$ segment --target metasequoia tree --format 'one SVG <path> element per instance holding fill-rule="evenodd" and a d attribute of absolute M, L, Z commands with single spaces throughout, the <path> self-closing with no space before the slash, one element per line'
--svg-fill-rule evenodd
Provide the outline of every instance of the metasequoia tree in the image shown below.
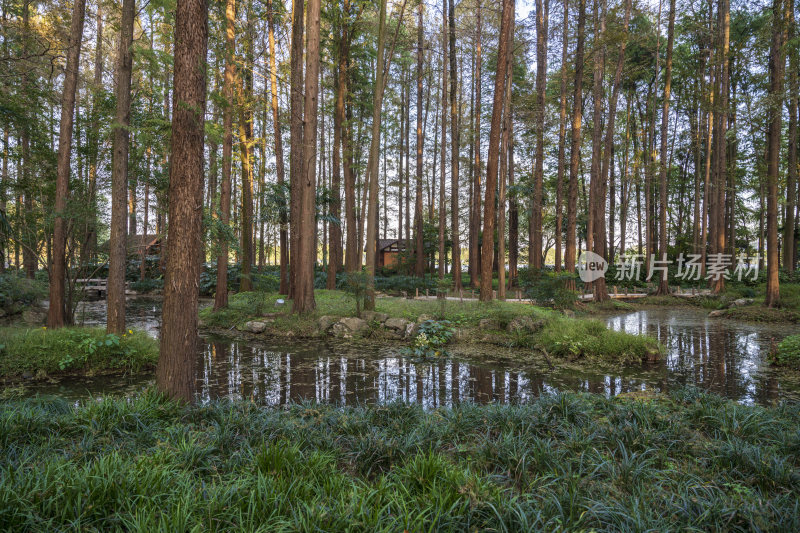
<path fill-rule="evenodd" d="M 489 143 L 487 159 L 486 189 L 484 203 L 484 215 L 483 238 L 481 253 L 481 278 L 480 301 L 491 301 L 493 297 L 492 283 L 495 222 L 496 218 L 495 209 L 500 147 L 501 123 L 505 96 L 507 61 L 498 60 L 494 89 L 492 115 L 490 125 Z M 503 0 L 502 12 L 498 50 L 498 58 L 505 58 L 511 37 L 511 31 L 514 15 L 514 0 Z"/>
<path fill-rule="evenodd" d="M 783 89 L 785 62 L 784 50 L 786 39 L 786 20 L 788 13 L 784 13 L 786 0 L 773 0 L 772 35 L 769 64 L 769 101 L 768 105 L 769 119 L 767 135 L 767 283 L 764 306 L 775 307 L 779 305 L 780 298 L 779 285 L 778 222 L 778 188 L 783 96 Z"/>
<path fill-rule="evenodd" d="M 529 263 L 534 270 L 542 269 L 542 212 L 543 182 L 544 138 L 544 109 L 546 102 L 547 41 L 549 11 L 549 0 L 544 0 L 544 7 L 542 0 L 536 0 L 537 67 L 536 79 L 535 128 L 535 150 L 533 174 L 534 178 L 534 187 L 531 214 L 529 222 Z"/>
<path fill-rule="evenodd" d="M 308 0 L 306 25 L 307 37 L 304 105 L 303 158 L 301 180 L 298 190 L 300 194 L 299 205 L 301 211 L 298 218 L 300 235 L 298 241 L 298 262 L 295 266 L 295 288 L 293 296 L 293 312 L 306 313 L 313 311 L 316 306 L 314 295 L 314 267 L 316 259 L 316 236 L 315 209 L 317 164 L 317 122 L 320 64 L 320 0 Z"/>
<path fill-rule="evenodd" d="M 480 272 L 480 256 L 479 237 L 481 221 L 481 136 L 480 131 L 481 127 L 482 61 L 482 0 L 477 0 L 476 10 L 475 61 L 473 80 L 475 91 L 475 100 L 474 111 L 475 115 L 474 132 L 474 151 L 472 193 L 472 201 L 470 207 L 469 265 L 470 283 L 473 288 L 478 287 Z"/>
<path fill-rule="evenodd" d="M 578 16 L 577 39 L 575 58 L 575 70 L 573 96 L 573 112 L 572 121 L 570 167 L 567 201 L 567 225 L 565 267 L 567 272 L 574 273 L 576 261 L 576 230 L 578 187 L 578 180 L 580 160 L 582 116 L 582 98 L 584 59 L 585 20 L 586 10 L 586 0 L 578 0 L 579 11 Z M 574 281 L 568 284 L 573 285 Z"/>
<path fill-rule="evenodd" d="M 667 148 L 669 117 L 669 109 L 671 93 L 673 49 L 674 44 L 675 0 L 670 0 L 668 20 L 668 38 L 666 55 L 662 118 L 660 138 L 660 161 L 659 194 L 660 209 L 659 220 L 659 254 L 662 261 L 667 261 L 667 203 L 668 199 L 667 192 L 668 152 Z M 657 293 L 663 295 L 670 293 L 667 275 L 660 275 Z"/>
<path fill-rule="evenodd" d="M 424 242 L 423 219 L 423 151 L 424 147 L 423 124 L 423 16 L 424 3 L 420 1 L 418 7 L 417 48 L 416 83 L 416 170 L 415 193 L 414 235 L 415 245 L 415 267 L 414 272 L 417 277 L 422 277 L 424 273 Z"/>
<path fill-rule="evenodd" d="M 126 199 L 128 184 L 131 92 L 133 29 L 135 13 L 135 0 L 123 0 L 119 41 L 117 54 L 115 94 L 117 107 L 113 132 L 112 187 L 112 206 L 109 248 L 109 271 L 107 285 L 107 332 L 120 334 L 125 331 L 125 274 L 127 254 L 126 236 L 127 232 L 127 210 Z"/>
<path fill-rule="evenodd" d="M 557 167 L 555 218 L 555 271 L 560 273 L 562 266 L 563 206 L 563 196 L 565 177 L 566 115 L 567 101 L 567 76 L 568 42 L 569 0 L 563 0 L 562 49 L 560 76 L 559 121 Z"/>
<path fill-rule="evenodd" d="M 85 0 L 74 0 L 61 104 L 61 119 L 60 123 L 57 165 L 54 231 L 53 238 L 53 262 L 51 268 L 49 294 L 50 303 L 47 321 L 49 328 L 61 328 L 65 322 L 66 247 L 67 241 L 67 202 L 69 191 L 71 145 L 80 53 L 85 15 Z"/>
<path fill-rule="evenodd" d="M 293 298 L 295 289 L 297 269 L 299 264 L 302 260 L 299 247 L 300 232 L 304 231 L 300 227 L 300 209 L 303 154 L 303 135 L 304 131 L 303 122 L 304 103 L 303 96 L 303 61 L 304 7 L 304 0 L 292 0 L 292 18 L 290 64 L 290 203 L 289 211 L 290 219 L 290 264 L 288 297 Z"/>
<path fill-rule="evenodd" d="M 455 13 L 454 0 L 449 0 L 449 42 L 450 52 L 449 56 L 450 66 L 450 95 L 451 129 L 451 227 L 452 253 L 452 268 L 453 288 L 457 291 L 462 288 L 461 276 L 459 216 L 459 166 L 460 132 L 458 102 L 456 97 L 458 82 L 456 71 L 456 48 L 455 25 Z"/>
<path fill-rule="evenodd" d="M 202 243 L 202 215 L 204 171 L 204 120 L 206 104 L 206 59 L 208 32 L 207 11 L 206 3 L 199 0 L 182 0 L 177 3 L 175 19 L 174 85 L 169 191 L 169 224 L 167 242 L 167 259 L 164 288 L 163 320 L 160 338 L 160 354 L 156 372 L 157 389 L 169 397 L 187 402 L 193 402 L 197 351 L 198 289 L 200 266 L 198 259 Z"/>
<path fill-rule="evenodd" d="M 235 0 L 226 0 L 225 11 L 225 67 L 223 83 L 223 138 L 222 177 L 219 208 L 220 214 L 219 222 L 222 227 L 228 227 L 230 220 L 231 192 L 232 151 L 233 143 L 233 96 L 236 73 L 235 56 L 235 38 L 236 4 Z M 218 237 L 218 245 L 216 291 L 214 309 L 218 310 L 228 306 L 228 259 L 229 253 L 227 235 L 221 233 Z"/>

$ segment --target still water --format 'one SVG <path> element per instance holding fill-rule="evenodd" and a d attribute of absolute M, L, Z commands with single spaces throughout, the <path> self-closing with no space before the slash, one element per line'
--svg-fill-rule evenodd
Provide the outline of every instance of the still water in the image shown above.
<path fill-rule="evenodd" d="M 704 311 L 691 309 L 650 309 L 604 318 L 610 329 L 654 336 L 667 348 L 667 357 L 660 363 L 601 370 L 588 368 L 550 369 L 503 361 L 503 349 L 491 347 L 485 357 L 453 358 L 425 362 L 406 357 L 399 347 L 352 346 L 326 342 L 271 339 L 249 343 L 211 336 L 203 337 L 197 365 L 198 398 L 202 401 L 224 398 L 247 400 L 264 405 L 276 405 L 305 400 L 342 404 L 379 403 L 397 400 L 416 402 L 432 407 L 462 402 L 523 402 L 544 392 L 559 390 L 587 391 L 611 395 L 642 390 L 665 391 L 684 384 L 693 384 L 741 402 L 772 403 L 781 399 L 800 399 L 800 383 L 795 375 L 771 370 L 765 360 L 771 346 L 793 330 L 791 326 L 759 325 L 708 318 Z M 151 377 L 120 378 L 116 375 L 33 385 L 31 392 L 60 395 L 73 399 L 110 393 L 123 394 L 134 392 L 153 382 Z M 160 301 L 140 298 L 128 301 L 128 326 L 143 329 L 157 337 L 160 321 Z M 87 325 L 105 323 L 105 301 L 84 303 L 76 318 Z"/>

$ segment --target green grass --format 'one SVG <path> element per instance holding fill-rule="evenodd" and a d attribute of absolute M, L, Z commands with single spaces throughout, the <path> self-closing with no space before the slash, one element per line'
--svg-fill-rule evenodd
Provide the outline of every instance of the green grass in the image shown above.
<path fill-rule="evenodd" d="M 8 327 L 0 329 L 0 378 L 15 378 L 27 373 L 36 376 L 42 376 L 68 372 L 135 371 L 154 367 L 158 357 L 158 342 L 142 332 L 130 330 L 121 336 L 107 335 L 102 328 L 63 328 L 56 330 L 41 328 L 34 329 Z"/>
<path fill-rule="evenodd" d="M 786 366 L 794 368 L 800 368 L 800 335 L 791 335 L 784 338 L 777 346 L 774 354 L 771 354 L 771 359 L 774 364 L 781 366 Z"/>
<path fill-rule="evenodd" d="M 130 400 L 94 399 L 76 407 L 59 400 L 35 399 L 0 403 L 0 528 L 9 530 L 244 531 L 646 531 L 708 531 L 800 531 L 800 432 L 800 409 L 797 404 L 770 408 L 740 405 L 690 388 L 645 400 L 585 394 L 547 394 L 525 405 L 464 406 L 426 411 L 414 404 L 340 408 L 308 404 L 269 410 L 246 403 L 221 403 L 184 408 L 148 392 Z"/>
<path fill-rule="evenodd" d="M 460 329 L 459 342 L 496 344 L 529 349 L 545 349 L 549 354 L 573 360 L 580 358 L 602 358 L 624 363 L 641 361 L 657 357 L 661 350 L 656 340 L 647 336 L 640 336 L 607 330 L 602 323 L 592 320 L 566 318 L 560 313 L 531 305 L 498 301 L 489 302 L 440 300 L 417 300 L 401 298 L 377 298 L 376 311 L 414 321 L 423 315 L 449 321 Z M 288 300 L 280 313 L 272 317 L 269 331 L 277 334 L 290 332 L 297 337 L 317 335 L 317 318 L 321 316 L 353 316 L 355 307 L 352 299 L 340 291 L 316 290 L 315 294 L 317 305 L 316 312 L 303 316 L 290 314 L 291 304 Z M 239 293 L 230 299 L 229 308 L 216 312 L 209 308 L 200 311 L 201 321 L 208 327 L 229 329 L 240 326 L 249 320 L 274 310 L 279 294 L 255 293 Z M 544 325 L 539 331 L 508 333 L 504 330 L 510 322 L 519 317 L 528 317 Z M 491 319 L 500 328 L 492 330 L 478 326 L 482 319 Z"/>

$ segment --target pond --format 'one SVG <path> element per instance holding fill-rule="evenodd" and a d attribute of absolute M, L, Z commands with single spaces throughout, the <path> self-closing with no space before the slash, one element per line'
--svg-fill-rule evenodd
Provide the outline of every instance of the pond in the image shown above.
<path fill-rule="evenodd" d="M 422 362 L 402 355 L 399 347 L 357 346 L 320 341 L 268 339 L 252 343 L 210 336 L 203 337 L 197 365 L 198 398 L 202 401 L 224 398 L 249 400 L 266 406 L 306 400 L 344 404 L 379 403 L 400 400 L 420 403 L 432 407 L 462 402 L 523 402 L 544 392 L 559 390 L 587 391 L 609 395 L 646 390 L 663 391 L 686 384 L 693 384 L 741 402 L 769 404 L 781 399 L 800 398 L 800 385 L 795 376 L 769 368 L 765 359 L 771 346 L 793 330 L 789 325 L 762 325 L 707 318 L 706 312 L 689 308 L 654 308 L 604 318 L 610 329 L 654 336 L 667 348 L 667 357 L 659 363 L 600 371 L 580 367 L 551 370 L 502 361 L 502 349 L 493 348 L 480 365 L 458 358 Z M 111 393 L 128 394 L 152 383 L 152 375 L 129 378 L 101 376 L 32 385 L 31 393 L 54 394 L 74 399 Z M 129 300 L 127 307 L 128 325 L 157 335 L 160 322 L 160 300 L 139 298 Z M 83 303 L 76 317 L 81 324 L 104 324 L 106 314 L 105 301 Z"/>

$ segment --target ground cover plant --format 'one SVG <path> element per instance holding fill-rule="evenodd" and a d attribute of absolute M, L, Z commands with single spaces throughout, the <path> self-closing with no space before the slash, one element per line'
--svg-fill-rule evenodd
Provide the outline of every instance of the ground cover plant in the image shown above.
<path fill-rule="evenodd" d="M 155 367 L 158 357 L 158 342 L 143 332 L 129 330 L 122 335 L 108 334 L 101 328 L 64 328 L 60 329 L 7 327 L 0 329 L 0 378 L 11 379 L 25 375 L 41 377 L 66 372 L 138 371 Z"/>
<path fill-rule="evenodd" d="M 800 530 L 800 409 L 796 403 L 769 408 L 737 404 L 694 389 L 682 389 L 665 396 L 607 398 L 600 395 L 555 393 L 522 405 L 464 405 L 427 411 L 410 403 L 340 408 L 307 404 L 282 409 L 264 409 L 248 403 L 217 403 L 186 408 L 148 392 L 134 398 L 90 400 L 75 408 L 63 400 L 36 399 L 0 402 L 0 528 L 7 530 L 77 530 L 176 531 L 204 530 L 287 531 L 552 531 L 575 530 L 617 531 L 674 530 L 710 531 Z"/>
<path fill-rule="evenodd" d="M 387 297 L 376 299 L 376 311 L 412 321 L 436 319 L 458 329 L 457 343 L 487 343 L 520 348 L 544 350 L 554 355 L 572 360 L 585 357 L 610 359 L 616 362 L 626 363 L 657 359 L 662 349 L 652 337 L 609 331 L 601 322 L 565 317 L 562 313 L 528 304 L 496 301 L 490 303 L 470 301 L 429 299 L 425 300 Z M 352 296 L 340 291 L 317 290 L 316 294 L 317 308 L 315 312 L 305 315 L 288 314 L 290 303 L 277 304 L 282 297 L 275 293 L 241 293 L 230 297 L 228 308 L 217 311 L 207 307 L 199 312 L 204 326 L 220 330 L 230 330 L 241 326 L 249 320 L 268 314 L 270 322 L 268 331 L 278 334 L 290 334 L 295 337 L 319 335 L 317 319 L 322 316 L 345 317 L 352 316 L 356 308 Z M 435 354 L 438 350 L 424 345 L 418 351 Z M 508 327 L 515 321 L 521 325 L 516 329 Z"/>

